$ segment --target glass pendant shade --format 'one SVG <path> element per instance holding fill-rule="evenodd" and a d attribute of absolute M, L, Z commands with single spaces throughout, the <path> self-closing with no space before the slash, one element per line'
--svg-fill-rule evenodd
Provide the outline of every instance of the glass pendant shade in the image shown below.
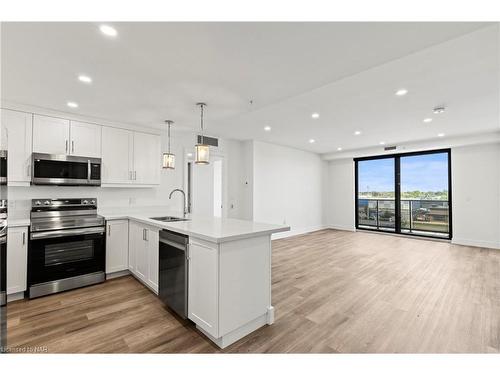
<path fill-rule="evenodd" d="M 167 152 L 164 152 L 163 155 L 162 165 L 164 169 L 175 169 L 175 155 L 171 153 L 170 144 L 171 137 L 170 132 L 171 125 L 173 124 L 173 121 L 169 120 L 164 121 L 167 123 L 168 127 L 168 134 L 167 132 L 168 140 L 168 148 Z"/>
<path fill-rule="evenodd" d="M 195 163 L 198 164 L 209 164 L 209 146 L 204 144 L 197 144 L 195 147 Z"/>
<path fill-rule="evenodd" d="M 175 155 L 170 153 L 163 153 L 163 168 L 168 169 L 175 169 Z"/>

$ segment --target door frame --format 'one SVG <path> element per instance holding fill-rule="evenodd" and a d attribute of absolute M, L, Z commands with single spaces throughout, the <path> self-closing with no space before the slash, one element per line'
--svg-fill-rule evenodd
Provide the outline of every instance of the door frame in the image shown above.
<path fill-rule="evenodd" d="M 440 149 L 400 153 L 396 153 L 364 157 L 354 158 L 355 170 L 355 226 L 356 230 L 364 230 L 392 234 L 405 235 L 437 239 L 444 239 L 451 240 L 453 236 L 452 215 L 452 182 L 451 167 L 452 163 L 451 158 L 451 148 Z M 400 205 L 401 201 L 400 182 L 400 157 L 427 155 L 437 153 L 447 153 L 448 161 L 448 187 L 449 229 L 447 237 L 441 237 L 423 234 L 407 233 L 401 233 L 401 218 Z M 394 158 L 395 200 L 395 232 L 373 228 L 359 228 L 358 211 L 358 195 L 359 191 L 358 186 L 358 162 L 363 161 L 385 159 L 391 158 Z"/>
<path fill-rule="evenodd" d="M 222 161 L 222 205 L 221 218 L 228 218 L 228 164 L 225 152 L 221 152 L 220 150 L 211 148 L 210 151 L 210 156 L 218 159 Z M 190 182 L 192 187 L 192 176 L 190 172 L 192 173 L 192 166 L 189 168 L 189 163 L 194 163 L 195 158 L 194 153 L 191 149 L 184 148 L 184 153 L 185 157 L 183 163 L 183 188 L 186 194 L 186 198 L 190 215 L 192 212 L 192 191 L 190 191 Z M 191 157 L 187 155 L 191 153 Z"/>

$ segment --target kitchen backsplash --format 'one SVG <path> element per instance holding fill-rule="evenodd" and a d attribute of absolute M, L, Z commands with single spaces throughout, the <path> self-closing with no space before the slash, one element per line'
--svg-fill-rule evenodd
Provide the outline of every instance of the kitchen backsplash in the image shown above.
<path fill-rule="evenodd" d="M 182 202 L 177 202 L 177 199 L 168 200 L 168 194 L 162 186 L 155 188 L 112 188 L 90 187 L 39 186 L 32 186 L 28 187 L 8 187 L 9 217 L 14 219 L 29 217 L 29 212 L 31 208 L 31 200 L 39 198 L 98 198 L 98 208 L 125 207 L 138 207 L 161 206 L 181 207 Z"/>

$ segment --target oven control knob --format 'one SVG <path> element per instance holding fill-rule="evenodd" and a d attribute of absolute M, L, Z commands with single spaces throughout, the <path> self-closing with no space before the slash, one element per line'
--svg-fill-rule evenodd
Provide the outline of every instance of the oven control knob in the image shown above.
<path fill-rule="evenodd" d="M 87 200 L 83 200 L 82 204 L 83 203 L 85 205 L 87 205 L 89 202 Z"/>
<path fill-rule="evenodd" d="M 46 205 L 50 205 L 50 201 L 48 200 L 46 200 L 46 202 L 45 200 L 43 204 Z"/>
<path fill-rule="evenodd" d="M 42 204 L 42 202 L 38 200 L 39 201 L 35 201 L 35 205 L 37 205 L 37 206 Z"/>
<path fill-rule="evenodd" d="M 91 200 L 90 202 L 93 206 L 94 204 L 95 206 L 96 202 L 95 200 Z"/>

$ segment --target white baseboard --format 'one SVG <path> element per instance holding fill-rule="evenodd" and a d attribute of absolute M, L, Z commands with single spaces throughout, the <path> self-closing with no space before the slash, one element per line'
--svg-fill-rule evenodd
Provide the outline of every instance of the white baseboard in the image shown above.
<path fill-rule="evenodd" d="M 469 239 L 457 238 L 453 238 L 452 240 L 452 244 L 467 246 L 479 247 L 495 249 L 500 249 L 500 243 L 492 241 L 473 240 Z"/>
<path fill-rule="evenodd" d="M 108 280 L 124 276 L 131 274 L 129 270 L 121 270 L 123 271 L 118 271 L 106 274 L 106 279 Z"/>
<path fill-rule="evenodd" d="M 346 226 L 342 225 L 338 225 L 332 224 L 325 227 L 328 227 L 326 228 L 338 230 L 345 231 L 355 232 L 356 231 L 355 227 Z"/>
<path fill-rule="evenodd" d="M 14 293 L 7 295 L 7 302 L 12 302 L 18 300 L 24 299 L 24 292 L 16 292 L 18 293 Z"/>
<path fill-rule="evenodd" d="M 320 230 L 329 228 L 328 226 L 320 225 L 311 227 L 295 229 L 287 232 L 283 232 L 277 233 L 272 235 L 272 239 L 278 239 L 290 237 L 294 236 L 308 233 Z"/>

